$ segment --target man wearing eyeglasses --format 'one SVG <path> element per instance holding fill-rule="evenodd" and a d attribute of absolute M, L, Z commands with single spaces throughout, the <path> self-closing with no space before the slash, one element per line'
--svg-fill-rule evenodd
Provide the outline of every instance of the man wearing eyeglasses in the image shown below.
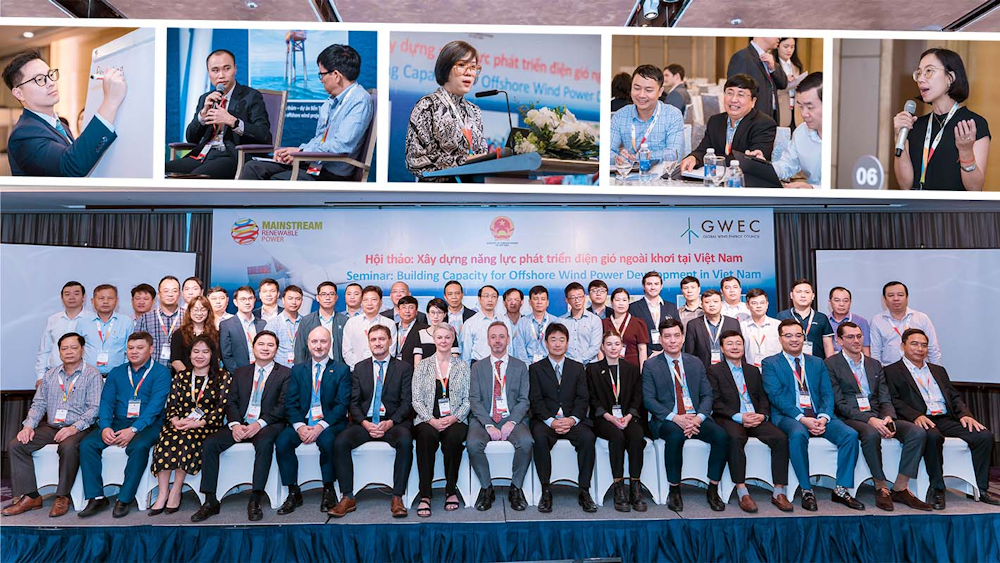
<path fill-rule="evenodd" d="M 17 55 L 3 70 L 3 80 L 24 109 L 8 140 L 8 155 L 12 176 L 39 176 L 82 177 L 88 175 L 117 137 L 114 125 L 116 115 L 126 96 L 127 88 L 124 76 L 117 68 L 104 71 L 102 78 L 103 99 L 93 119 L 77 138 L 61 123 L 55 109 L 60 100 L 58 88 L 59 70 L 50 68 L 37 50 L 31 50 Z"/>

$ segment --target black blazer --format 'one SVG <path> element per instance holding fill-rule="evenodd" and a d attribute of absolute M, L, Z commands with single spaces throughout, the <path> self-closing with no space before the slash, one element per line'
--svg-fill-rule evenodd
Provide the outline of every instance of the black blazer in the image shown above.
<path fill-rule="evenodd" d="M 407 363 L 390 358 L 384 375 L 381 401 L 387 412 L 381 419 L 391 419 L 395 425 L 411 425 L 413 416 L 412 401 L 412 380 L 413 368 Z M 374 397 L 374 363 L 371 357 L 356 363 L 352 377 L 350 407 L 350 414 L 353 421 L 359 424 L 364 420 L 372 420 L 367 414 Z"/>
<path fill-rule="evenodd" d="M 237 157 L 236 145 L 245 144 L 270 144 L 272 140 L 269 120 L 262 95 L 255 89 L 237 83 L 234 87 L 230 101 L 227 105 L 227 111 L 243 122 L 243 135 L 236 135 L 231 128 L 226 127 L 223 137 L 227 155 L 235 161 Z M 195 145 L 190 154 L 198 155 L 202 149 L 213 138 L 215 130 L 213 125 L 202 125 L 197 118 L 210 92 L 200 96 L 193 118 L 186 128 L 186 141 Z"/>
<path fill-rule="evenodd" d="M 414 323 L 403 342 L 401 353 L 402 360 L 414 367 L 414 354 L 421 347 L 420 340 L 420 332 L 430 326 L 425 322 L 421 322 L 418 318 Z"/>
<path fill-rule="evenodd" d="M 727 79 L 737 74 L 746 74 L 750 76 L 757 82 L 759 89 L 755 109 L 777 122 L 777 109 L 774 104 L 777 90 L 783 90 L 787 88 L 788 80 L 780 64 L 776 61 L 774 70 L 768 74 L 763 64 L 760 60 L 760 56 L 751 44 L 739 51 L 731 57 L 727 70 Z"/>
<path fill-rule="evenodd" d="M 591 416 L 595 419 L 603 417 L 605 413 L 611 412 L 615 399 L 611 383 L 614 371 L 609 365 L 606 359 L 586 365 L 588 390 L 591 412 Z M 640 422 L 640 411 L 642 407 L 642 384 L 640 371 L 638 366 L 629 362 L 619 360 L 620 378 L 620 389 L 618 401 L 622 409 L 623 414 L 632 414 L 633 418 Z"/>
<path fill-rule="evenodd" d="M 323 420 L 338 432 L 346 427 L 348 406 L 350 401 L 351 383 L 350 371 L 347 365 L 340 361 L 328 360 L 322 375 L 320 391 L 320 401 L 323 413 Z M 310 419 L 313 362 L 311 358 L 308 362 L 296 364 L 291 369 L 285 403 L 287 417 L 290 423 L 308 423 Z"/>
<path fill-rule="evenodd" d="M 866 422 L 873 417 L 884 418 L 888 416 L 896 419 L 896 414 L 881 363 L 863 355 L 863 362 L 866 376 L 871 392 L 868 397 L 871 408 L 868 412 L 861 412 L 856 396 L 861 392 L 857 381 L 843 353 L 838 353 L 825 359 L 834 392 L 835 414 L 841 418 Z"/>
<path fill-rule="evenodd" d="M 651 331 L 658 330 L 659 325 L 664 319 L 672 318 L 680 320 L 679 312 L 675 304 L 664 300 L 660 308 L 660 318 L 654 321 L 652 315 L 646 302 L 645 296 L 629 304 L 629 313 L 634 316 L 643 320 L 648 330 Z M 662 350 L 660 343 L 650 338 L 649 348 L 649 352 Z"/>
<path fill-rule="evenodd" d="M 476 315 L 476 311 L 467 307 L 463 306 L 462 314 L 463 322 L 468 320 Z M 444 322 L 448 322 L 449 315 L 451 314 L 449 310 L 446 314 Z"/>
<path fill-rule="evenodd" d="M 285 401 L 291 369 L 275 362 L 265 384 L 261 401 L 261 412 L 259 418 L 269 425 L 282 423 L 286 422 Z M 250 403 L 254 375 L 257 368 L 256 364 L 251 364 L 235 369 L 227 398 L 226 415 L 228 423 L 236 422 L 245 423 L 245 415 Z"/>
<path fill-rule="evenodd" d="M 705 325 L 706 319 L 702 317 L 696 317 L 687 323 L 685 330 L 684 352 L 695 356 L 700 359 L 707 370 L 711 365 L 711 337 Z M 737 320 L 723 315 L 721 325 L 719 329 L 720 341 L 722 332 L 733 330 L 742 335 L 740 324 Z"/>
<path fill-rule="evenodd" d="M 900 360 L 883 368 L 894 407 L 900 418 L 911 422 L 920 416 L 925 415 L 927 408 L 918 388 L 904 362 Z M 956 420 L 972 414 L 958 392 L 954 388 L 944 367 L 939 365 L 928 363 L 932 375 L 940 388 L 946 404 L 948 415 Z"/>
<path fill-rule="evenodd" d="M 588 418 L 589 399 L 586 372 L 583 364 L 567 358 L 564 359 L 561 385 L 557 381 L 555 371 L 548 356 L 529 366 L 529 398 L 533 423 L 544 424 L 545 420 L 555 416 L 561 407 L 565 417 L 576 416 L 583 424 L 592 425 L 592 421 Z"/>
<path fill-rule="evenodd" d="M 736 414 L 740 412 L 741 402 L 740 396 L 728 362 L 724 358 L 721 362 L 707 368 L 707 376 L 713 391 L 713 415 L 721 418 L 730 419 Z M 770 404 L 764 390 L 760 370 L 754 366 L 748 363 L 743 359 L 742 368 L 745 381 L 755 411 L 770 418 Z"/>
<path fill-rule="evenodd" d="M 766 160 L 771 160 L 777 124 L 773 119 L 753 108 L 740 122 L 735 132 L 731 148 L 731 153 L 726 154 L 726 130 L 729 117 L 725 112 L 708 117 L 705 134 L 700 144 L 690 155 L 695 157 L 699 166 L 703 165 L 703 159 L 708 148 L 714 148 L 716 155 L 725 155 L 728 163 L 732 154 L 755 150 L 761 150 Z"/>
<path fill-rule="evenodd" d="M 428 321 L 425 313 L 418 311 L 415 321 L 419 323 L 422 323 L 426 326 L 428 326 Z M 381 316 L 391 319 L 395 320 L 395 312 L 393 308 L 391 308 L 384 311 L 379 312 Z"/>

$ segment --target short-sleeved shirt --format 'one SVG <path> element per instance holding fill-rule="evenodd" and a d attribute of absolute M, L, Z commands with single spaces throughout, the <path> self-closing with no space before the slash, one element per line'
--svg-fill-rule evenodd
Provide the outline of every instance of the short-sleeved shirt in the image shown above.
<path fill-rule="evenodd" d="M 922 189 L 933 190 L 965 191 L 962 183 L 958 149 L 955 143 L 955 127 L 958 122 L 972 119 L 976 125 L 976 139 L 990 137 L 988 123 L 984 118 L 965 107 L 961 107 L 947 123 L 941 139 L 927 167 L 925 184 Z M 908 142 L 909 155 L 913 169 L 913 189 L 918 189 L 921 170 L 923 148 L 928 122 L 932 120 L 931 131 L 931 143 L 941 128 L 939 123 L 947 114 L 931 119 L 932 112 L 917 119 L 907 138 Z"/>
<path fill-rule="evenodd" d="M 857 325 L 862 332 L 863 338 L 863 346 L 868 347 L 872 344 L 870 338 L 871 332 L 868 321 L 863 317 L 855 313 L 851 312 L 840 322 L 836 321 L 832 313 L 828 316 L 828 320 L 835 335 L 841 322 L 848 321 L 852 322 Z M 842 349 L 835 336 L 834 341 L 834 350 L 839 353 Z"/>
<path fill-rule="evenodd" d="M 625 353 L 624 360 L 635 365 L 640 365 L 638 345 L 642 344 L 647 346 L 647 356 L 649 353 L 650 333 L 643 320 L 635 316 L 629 315 L 628 325 L 624 327 L 624 334 L 621 335 Z M 612 318 L 602 319 L 603 329 L 606 332 L 610 331 L 617 332 L 614 326 Z"/>
<path fill-rule="evenodd" d="M 779 321 L 792 318 L 798 321 L 803 328 L 806 334 L 805 340 L 812 343 L 813 350 L 812 355 L 821 359 L 825 359 L 825 350 L 823 344 L 824 337 L 833 336 L 834 332 L 830 324 L 828 317 L 823 313 L 813 309 L 812 319 L 808 327 L 804 326 L 809 320 L 810 314 L 802 318 L 792 309 L 779 312 L 777 318 Z"/>

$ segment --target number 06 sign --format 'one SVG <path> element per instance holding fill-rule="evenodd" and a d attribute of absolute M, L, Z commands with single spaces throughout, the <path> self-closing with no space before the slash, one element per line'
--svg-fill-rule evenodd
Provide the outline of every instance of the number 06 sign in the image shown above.
<path fill-rule="evenodd" d="M 885 174 L 881 163 L 875 156 L 867 155 L 860 158 L 855 164 L 852 179 L 852 187 L 855 189 L 883 189 L 884 185 Z"/>

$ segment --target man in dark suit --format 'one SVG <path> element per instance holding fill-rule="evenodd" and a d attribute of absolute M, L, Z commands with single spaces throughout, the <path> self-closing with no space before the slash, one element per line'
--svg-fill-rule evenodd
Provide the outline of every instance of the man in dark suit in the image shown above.
<path fill-rule="evenodd" d="M 393 307 L 380 312 L 382 316 L 393 320 L 398 324 L 401 320 L 399 309 L 400 301 L 403 297 L 411 296 L 410 290 L 408 286 L 405 282 L 398 281 L 392 285 L 389 294 Z M 416 313 L 416 320 L 426 326 L 428 323 L 426 314 L 418 310 Z"/>
<path fill-rule="evenodd" d="M 766 358 L 762 361 L 762 375 L 765 391 L 771 404 L 774 424 L 788 435 L 791 462 L 802 491 L 802 508 L 815 512 L 818 508 L 809 478 L 808 442 L 810 437 L 823 437 L 835 445 L 838 449 L 836 487 L 831 495 L 831 500 L 857 510 L 864 510 L 864 505 L 849 494 L 848 489 L 854 487 L 854 474 L 858 452 L 858 433 L 834 416 L 834 397 L 828 370 L 821 359 L 803 352 L 804 332 L 801 325 L 795 319 L 786 319 L 779 324 L 778 331 L 783 352 Z"/>
<path fill-rule="evenodd" d="M 531 365 L 529 369 L 530 388 L 529 393 L 532 417 L 530 425 L 534 444 L 534 460 L 542 491 L 538 506 L 539 512 L 547 513 L 552 511 L 552 494 L 550 486 L 551 466 L 551 449 L 559 439 L 568 439 L 577 451 L 578 465 L 578 503 L 585 512 L 594 513 L 598 507 L 589 492 L 596 457 L 595 448 L 596 438 L 591 428 L 592 422 L 588 415 L 589 400 L 585 368 L 582 364 L 566 357 L 569 339 L 569 331 L 563 324 L 550 323 L 545 332 L 545 341 L 549 356 Z"/>
<path fill-rule="evenodd" d="M 103 99 L 94 116 L 77 139 L 61 122 L 54 109 L 60 100 L 57 84 L 59 69 L 50 69 L 37 50 L 30 50 L 15 56 L 3 70 L 3 81 L 24 109 L 8 140 L 8 157 L 12 176 L 43 176 L 82 177 L 88 175 L 117 137 L 114 125 L 116 115 L 126 96 L 127 87 L 123 74 L 118 69 L 108 69 L 103 73 L 102 86 Z"/>
<path fill-rule="evenodd" d="M 989 468 L 993 445 L 993 434 L 973 417 L 965 402 L 954 388 L 944 367 L 926 362 L 929 340 L 922 329 L 911 328 L 904 331 L 901 336 L 903 358 L 883 368 L 894 407 L 900 418 L 912 422 L 926 431 L 924 456 L 925 466 L 930 480 L 927 501 L 936 510 L 945 510 L 945 484 L 943 476 L 943 445 L 945 437 L 957 437 L 966 442 L 970 448 L 981 502 L 1000 506 L 1000 497 L 989 492 Z"/>
<path fill-rule="evenodd" d="M 341 312 L 334 312 L 334 308 L 338 298 L 338 292 L 336 284 L 331 281 L 324 281 L 319 284 L 316 291 L 316 299 L 319 309 L 302 317 L 301 323 L 297 333 L 293 349 L 296 363 L 302 363 L 309 360 L 311 356 L 308 343 L 308 336 L 315 327 L 324 326 L 332 335 L 330 354 L 329 358 L 338 361 L 343 361 L 343 331 L 349 317 Z"/>
<path fill-rule="evenodd" d="M 255 301 L 255 292 L 250 286 L 243 286 L 234 291 L 234 300 L 238 313 L 222 322 L 219 327 L 220 351 L 224 366 L 229 373 L 234 373 L 237 369 L 254 363 L 255 359 L 251 354 L 251 343 L 257 334 L 265 329 L 266 322 L 253 316 L 252 312 Z"/>
<path fill-rule="evenodd" d="M 780 64 L 776 62 L 772 52 L 777 46 L 780 38 L 772 37 L 754 37 L 746 48 L 736 52 L 730 59 L 727 69 L 727 79 L 739 74 L 746 74 L 753 78 L 760 86 L 760 94 L 755 102 L 756 110 L 778 122 L 777 91 L 786 89 L 788 80 Z"/>
<path fill-rule="evenodd" d="M 461 330 L 464 323 L 476 315 L 476 311 L 468 307 L 463 304 L 464 294 L 464 289 L 461 283 L 455 280 L 450 280 L 445 284 L 444 291 L 444 299 L 448 305 L 448 309 L 446 321 L 453 326 L 461 339 Z"/>
<path fill-rule="evenodd" d="M 295 450 L 299 445 L 315 443 L 320 451 L 320 466 L 324 490 L 320 510 L 326 512 L 338 503 L 334 487 L 336 475 L 333 461 L 335 438 L 347 425 L 347 412 L 350 399 L 351 382 L 350 369 L 342 362 L 329 359 L 331 335 L 324 327 L 316 327 L 307 335 L 312 359 L 308 362 L 296 364 L 291 370 L 285 404 L 285 410 L 291 426 L 285 428 L 276 441 L 276 457 L 282 484 L 289 488 L 289 495 L 277 512 L 278 516 L 288 514 L 304 503 L 298 483 L 298 461 Z"/>
<path fill-rule="evenodd" d="M 260 502 L 269 474 L 275 442 L 286 425 L 285 399 L 291 370 L 273 361 L 278 347 L 278 336 L 271 332 L 261 331 L 253 340 L 254 363 L 234 371 L 227 399 L 226 414 L 228 428 L 222 429 L 206 439 L 203 445 L 203 464 L 200 490 L 205 494 L 205 502 L 191 517 L 192 522 L 200 522 L 220 513 L 220 503 L 216 497 L 221 453 L 238 443 L 250 441 L 255 449 L 251 494 L 247 509 L 249 521 L 260 521 L 263 517 Z"/>
<path fill-rule="evenodd" d="M 662 300 L 660 294 L 663 286 L 661 273 L 654 271 L 650 271 L 645 274 L 642 279 L 644 295 L 642 299 L 629 303 L 629 313 L 633 316 L 642 319 L 650 331 L 649 353 L 662 350 L 657 328 L 664 319 L 679 319 L 679 313 L 675 303 Z"/>
<path fill-rule="evenodd" d="M 663 70 L 663 81 L 664 93 L 661 97 L 661 101 L 677 108 L 681 111 L 682 117 L 686 112 L 686 106 L 691 103 L 691 97 L 684 82 L 685 74 L 685 68 L 679 64 L 674 63 L 666 66 Z"/>
<path fill-rule="evenodd" d="M 391 512 L 394 518 L 405 518 L 408 512 L 403 500 L 411 468 L 413 452 L 412 425 L 413 414 L 411 385 L 413 370 L 410 365 L 390 357 L 391 333 L 388 327 L 376 323 L 369 328 L 368 339 L 372 356 L 356 363 L 352 378 L 352 387 L 349 411 L 352 421 L 348 427 L 337 436 L 334 447 L 336 475 L 339 481 L 342 500 L 327 513 L 336 518 L 340 518 L 357 509 L 354 494 L 354 471 L 352 451 L 362 444 L 375 440 L 386 442 L 395 449 L 395 454 Z"/>
<path fill-rule="evenodd" d="M 724 360 L 707 368 L 707 376 L 713 390 L 713 420 L 726 431 L 729 437 L 729 465 L 731 477 L 737 488 L 740 508 L 749 513 L 756 513 L 758 509 L 746 486 L 746 461 L 745 446 L 749 437 L 758 438 L 770 448 L 772 479 L 774 486 L 771 502 L 783 512 L 790 512 L 794 509 L 787 497 L 785 488 L 788 482 L 789 453 L 787 436 L 770 421 L 770 404 L 764 391 L 760 371 L 744 359 L 745 350 L 743 336 L 734 330 L 722 331 L 720 338 Z"/>
<path fill-rule="evenodd" d="M 776 121 L 754 108 L 758 95 L 758 83 L 747 74 L 738 74 L 728 79 L 724 87 L 724 112 L 711 116 L 707 119 L 704 137 L 698 147 L 681 161 L 681 171 L 689 171 L 702 166 L 704 157 L 708 149 L 712 148 L 717 156 L 725 156 L 727 166 L 733 155 L 743 154 L 747 151 L 759 150 L 765 159 L 770 159 L 776 134 Z"/>
<path fill-rule="evenodd" d="M 738 320 L 721 315 L 722 305 L 722 297 L 720 291 L 709 289 L 702 293 L 701 299 L 703 316 L 692 319 L 685 328 L 684 352 L 700 359 L 706 369 L 722 361 L 722 353 L 720 339 L 722 332 L 733 331 L 741 334 L 740 324 Z"/>
<path fill-rule="evenodd" d="M 684 341 L 683 328 L 678 318 L 670 318 L 659 324 L 659 339 L 664 353 L 645 362 L 642 371 L 643 401 L 651 416 L 650 429 L 654 438 L 665 440 L 664 461 L 669 484 L 668 509 L 679 512 L 684 509 L 680 486 L 684 444 L 687 439 L 696 438 L 711 445 L 707 475 L 710 482 L 707 493 L 708 504 L 713 511 L 723 511 L 725 506 L 718 494 L 718 485 L 726 464 L 729 441 L 727 433 L 712 420 L 713 391 L 707 378 L 704 366 L 698 358 L 681 352 Z"/>
<path fill-rule="evenodd" d="M 825 361 L 829 372 L 834 393 L 836 415 L 859 434 L 862 452 L 872 474 L 876 491 L 876 507 L 888 511 L 894 510 L 894 500 L 919 510 L 930 511 L 932 506 L 917 499 L 908 489 L 909 480 L 916 477 L 921 456 L 925 448 L 926 431 L 906 420 L 895 420 L 896 414 L 880 362 L 863 355 L 863 332 L 858 325 L 850 321 L 844 321 L 837 327 L 837 339 L 843 353 L 830 356 Z M 903 447 L 896 477 L 890 493 L 882 464 L 881 442 L 883 438 L 897 438 Z"/>
<path fill-rule="evenodd" d="M 185 137 L 187 142 L 196 145 L 186 156 L 167 162 L 164 169 L 169 173 L 203 175 L 219 179 L 232 179 L 236 177 L 238 156 L 235 146 L 243 144 L 268 144 L 272 142 L 269 120 L 263 98 L 258 90 L 236 83 L 237 68 L 234 54 L 227 50 L 219 49 L 212 52 L 206 60 L 209 76 L 213 89 L 199 97 L 196 113 L 186 129 Z"/>

